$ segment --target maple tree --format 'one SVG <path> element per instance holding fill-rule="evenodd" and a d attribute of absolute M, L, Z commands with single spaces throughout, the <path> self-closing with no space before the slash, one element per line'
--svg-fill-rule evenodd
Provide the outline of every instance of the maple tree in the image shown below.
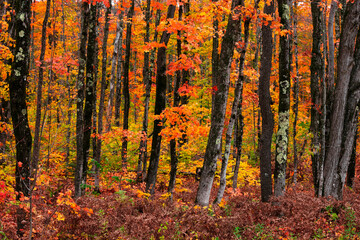
<path fill-rule="evenodd" d="M 275 238 L 280 239 L 309 238 L 357 238 L 360 233 L 359 204 L 356 200 L 359 190 L 357 151 L 358 94 L 360 6 L 359 1 L 291 0 L 240 0 L 164 1 L 58 0 L 36 1 L 2 0 L 0 4 L 0 219 L 0 236 L 7 238 L 58 238 L 75 239 L 98 238 L 179 239 L 202 238 Z M 336 199 L 315 198 L 331 196 Z"/>

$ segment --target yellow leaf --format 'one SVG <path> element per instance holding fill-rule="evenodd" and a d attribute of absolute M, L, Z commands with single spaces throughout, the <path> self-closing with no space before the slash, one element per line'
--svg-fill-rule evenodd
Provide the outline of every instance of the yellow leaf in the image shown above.
<path fill-rule="evenodd" d="M 64 221 L 65 219 L 65 217 L 62 213 L 56 212 L 56 219 L 59 221 Z"/>

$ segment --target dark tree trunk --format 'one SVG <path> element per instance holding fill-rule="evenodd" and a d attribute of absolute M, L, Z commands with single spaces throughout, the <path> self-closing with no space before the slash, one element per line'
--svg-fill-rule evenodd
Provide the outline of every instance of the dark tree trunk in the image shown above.
<path fill-rule="evenodd" d="M 123 76 L 123 85 L 124 105 L 123 128 L 123 134 L 124 134 L 123 138 L 121 155 L 122 157 L 122 168 L 125 169 L 127 168 L 127 153 L 128 141 L 127 132 L 129 125 L 129 117 L 130 103 L 129 80 L 130 57 L 131 53 L 131 41 L 133 14 L 134 16 L 134 8 L 135 0 L 132 0 L 132 4 L 130 8 L 127 17 L 128 24 L 127 22 L 126 37 L 126 41 L 125 58 Z"/>
<path fill-rule="evenodd" d="M 320 150 L 322 146 L 320 144 L 320 137 L 321 133 L 320 128 L 321 114 L 320 116 L 321 98 L 320 94 L 321 84 L 321 79 L 323 75 L 323 64 L 324 58 L 321 51 L 322 37 L 322 14 L 319 3 L 320 5 L 321 0 L 312 0 L 311 5 L 312 16 L 313 26 L 313 41 L 312 48 L 311 67 L 310 65 L 311 73 L 311 80 L 310 84 L 311 90 L 311 123 L 310 130 L 313 136 L 312 141 L 312 168 L 314 181 L 315 193 L 318 197 L 322 194 L 318 191 L 321 187 L 323 180 L 323 164 L 320 158 Z"/>
<path fill-rule="evenodd" d="M 293 130 L 293 149 L 294 155 L 293 159 L 294 167 L 293 178 L 292 180 L 295 185 L 297 182 L 298 163 L 299 161 L 297 146 L 297 142 L 296 138 L 297 134 L 298 114 L 299 98 L 299 78 L 300 76 L 299 71 L 298 50 L 298 43 L 297 24 L 298 26 L 297 14 L 298 13 L 295 13 L 293 17 L 294 17 L 293 26 L 294 26 L 293 30 L 293 34 L 295 61 L 295 74 L 293 90 L 294 103 L 293 108 L 294 115 Z M 294 6 L 295 10 L 297 12 L 297 0 L 294 2 Z"/>
<path fill-rule="evenodd" d="M 236 161 L 234 169 L 233 181 L 232 186 L 234 190 L 237 188 L 238 175 L 239 171 L 241 158 L 242 150 L 243 131 L 244 129 L 244 118 L 242 114 L 243 91 L 243 86 L 242 84 L 242 89 L 240 89 L 241 93 L 238 106 L 238 110 L 236 122 L 235 141 L 235 153 L 236 151 L 235 157 Z"/>
<path fill-rule="evenodd" d="M 347 180 L 346 185 L 349 187 L 353 187 L 354 179 L 356 171 L 356 159 L 357 151 L 356 153 L 358 135 L 358 125 L 355 134 L 353 146 L 352 153 L 349 164 L 347 175 Z M 356 119 L 358 119 L 358 116 L 357 116 L 356 115 Z M 358 115 L 358 112 L 357 114 Z"/>
<path fill-rule="evenodd" d="M 86 72 L 86 84 L 85 95 L 84 118 L 84 128 L 83 151 L 83 163 L 82 184 L 86 185 L 88 168 L 88 161 L 90 145 L 90 139 L 92 131 L 92 124 L 93 108 L 94 98 L 96 98 L 95 84 L 95 76 L 97 73 L 97 69 L 95 69 L 95 62 L 97 57 L 96 52 L 97 24 L 97 9 L 99 5 L 95 4 L 91 6 L 90 10 L 89 31 L 89 36 L 87 49 Z M 82 194 L 82 196 L 85 192 L 85 188 Z"/>
<path fill-rule="evenodd" d="M 338 199 L 342 199 L 342 192 L 344 184 L 348 165 L 351 154 L 354 135 L 356 127 L 356 123 L 353 119 L 356 111 L 356 105 L 354 101 L 359 100 L 353 94 L 352 89 L 356 89 L 353 84 L 356 84 L 359 74 L 358 60 L 359 52 L 359 40 L 356 45 L 355 65 L 353 64 L 354 58 L 355 40 L 358 33 L 360 12 L 360 1 L 348 2 L 345 11 L 340 40 L 339 52 L 337 69 L 338 73 L 337 81 L 334 94 L 334 98 L 332 112 L 330 118 L 330 126 L 328 148 L 324 168 L 324 179 L 323 196 L 332 196 Z M 340 151 L 343 146 L 344 152 Z M 350 85 L 350 91 L 348 90 Z M 355 97 L 350 99 L 349 97 Z"/>
<path fill-rule="evenodd" d="M 185 84 L 189 84 L 190 78 L 190 70 L 185 70 L 185 68 L 182 72 L 181 86 L 184 86 Z M 190 0 L 189 0 L 184 3 L 184 19 L 185 23 L 187 23 L 187 19 L 190 13 Z M 184 95 L 180 97 L 181 105 L 184 105 L 188 103 L 188 98 L 190 98 L 186 95 Z M 188 55 L 187 48 L 186 46 L 188 45 L 187 37 L 185 35 L 184 38 L 184 47 L 185 45 L 184 54 L 187 55 Z M 184 134 L 183 134 L 181 142 L 184 143 L 188 140 L 186 140 L 186 135 Z"/>
<path fill-rule="evenodd" d="M 261 198 L 263 202 L 268 202 L 272 194 L 271 161 L 271 147 L 274 124 L 273 114 L 271 108 L 270 84 L 270 80 L 272 64 L 272 48 L 273 48 L 271 23 L 267 23 L 262 25 L 262 43 L 263 49 L 261 57 L 261 61 L 259 83 L 259 101 L 261 113 L 262 121 L 262 132 L 260 140 L 260 170 L 261 192 Z M 275 2 L 271 1 L 270 5 L 264 5 L 264 13 L 271 15 L 274 13 L 274 3 Z"/>
<path fill-rule="evenodd" d="M 213 204 L 218 204 L 221 202 L 226 186 L 226 175 L 229 157 L 230 155 L 232 135 L 233 135 L 233 130 L 235 123 L 238 119 L 238 113 L 240 100 L 242 98 L 243 86 L 244 78 L 243 71 L 245 64 L 245 56 L 248 43 L 249 33 L 249 27 L 251 19 L 246 17 L 244 24 L 244 38 L 243 42 L 244 44 L 240 51 L 239 68 L 239 73 L 234 92 L 234 99 L 233 103 L 229 122 L 226 134 L 225 149 L 222 157 L 222 161 L 220 177 L 220 185 L 218 191 L 217 196 Z M 241 1 L 241 6 L 244 6 L 244 1 Z M 241 33 L 241 23 L 239 27 Z"/>
<path fill-rule="evenodd" d="M 148 118 L 149 106 L 151 90 L 151 86 L 150 63 L 150 54 L 147 50 L 144 54 L 143 80 L 145 88 L 144 111 L 144 116 L 142 124 L 142 134 L 140 142 L 139 151 L 139 157 L 137 169 L 137 178 L 139 181 L 143 181 L 145 173 L 143 171 L 143 166 L 145 163 L 147 156 L 147 140 Z M 145 20 L 146 24 L 145 31 L 145 37 L 144 39 L 145 45 L 149 43 L 150 39 L 150 30 L 151 4 L 151 0 L 147 0 L 147 3 L 145 13 Z"/>
<path fill-rule="evenodd" d="M 30 183 L 30 160 L 32 141 L 31 131 L 30 130 L 28 120 L 28 114 L 26 100 L 27 97 L 26 90 L 28 84 L 29 64 L 30 60 L 29 56 L 31 25 L 30 27 L 31 9 L 31 0 L 14 0 L 9 3 L 11 3 L 14 11 L 11 16 L 11 20 L 9 28 L 11 37 L 15 40 L 15 44 L 12 50 L 14 58 L 11 67 L 11 75 L 8 79 L 10 96 L 11 115 L 16 146 L 15 184 L 16 200 L 20 201 L 22 196 L 29 197 Z M 27 211 L 25 209 L 18 206 L 16 215 L 17 227 L 17 233 L 20 238 L 22 237 L 24 232 L 28 227 L 29 220 Z"/>
<path fill-rule="evenodd" d="M 44 73 L 43 75 L 45 65 L 44 56 L 45 58 L 46 44 L 46 31 L 49 17 L 50 13 L 50 6 L 51 0 L 47 0 L 46 5 L 46 9 L 42 27 L 41 46 L 40 55 L 40 59 L 39 76 L 37 88 L 36 110 L 35 131 L 33 147 L 33 151 L 32 158 L 30 166 L 30 176 L 34 179 L 29 187 L 30 203 L 30 225 L 29 230 L 30 228 L 29 238 L 31 239 L 33 230 L 32 225 L 33 224 L 32 217 L 32 207 L 33 209 L 32 200 L 32 193 L 36 183 L 39 157 L 40 147 L 41 142 L 40 141 L 41 120 L 42 102 L 42 92 Z"/>
<path fill-rule="evenodd" d="M 150 191 L 152 195 L 155 191 L 155 187 L 160 154 L 161 142 L 161 137 L 160 132 L 162 129 L 161 120 L 157 119 L 154 122 L 154 126 L 152 144 L 150 160 L 148 171 L 146 178 L 146 192 Z M 157 64 L 156 87 L 155 112 L 155 115 L 160 115 L 165 108 L 166 102 L 166 88 L 167 84 L 166 73 L 166 47 L 162 47 L 159 47 L 157 55 Z M 161 36 L 160 43 L 164 43 L 167 46 L 170 36 L 170 32 L 164 31 Z M 166 19 L 170 19 L 174 17 L 176 6 L 172 5 L 169 5 Z"/>
<path fill-rule="evenodd" d="M 151 88 L 152 82 L 152 78 L 154 71 L 155 60 L 156 48 L 151 51 L 150 57 L 150 61 L 149 78 L 150 80 L 148 88 L 146 90 L 146 97 L 149 99 L 145 99 L 145 103 L 147 100 L 148 104 L 144 106 L 144 112 L 143 127 L 143 132 L 145 139 L 142 138 L 143 150 L 144 148 L 143 156 L 141 156 L 143 160 L 142 171 L 142 180 L 145 180 L 146 176 L 147 162 L 148 157 L 147 148 L 147 141 L 148 121 L 149 107 Z M 159 8 L 156 13 L 155 21 L 155 25 L 154 42 L 157 42 L 158 34 L 157 27 L 158 27 L 160 23 L 161 11 Z M 144 130 L 145 128 L 146 130 L 145 132 Z"/>
<path fill-rule="evenodd" d="M 170 140 L 170 153 L 171 161 L 170 163 L 171 167 L 170 174 L 170 178 L 168 188 L 168 192 L 171 193 L 170 199 L 172 199 L 173 195 L 173 191 L 175 187 L 176 176 L 178 164 L 178 155 L 176 147 L 177 147 L 177 139 L 174 139 Z M 180 96 L 178 92 L 181 82 L 182 79 L 181 74 L 181 70 L 177 70 L 176 73 L 176 77 L 174 83 L 174 92 L 173 107 L 179 107 L 180 103 Z M 179 60 L 181 56 L 182 50 L 182 45 L 181 32 L 179 29 L 177 32 L 177 60 Z M 179 6 L 178 19 L 179 22 L 182 21 L 183 10 L 183 6 Z"/>
<path fill-rule="evenodd" d="M 289 139 L 288 138 L 289 122 L 290 100 L 290 76 L 289 51 L 290 53 L 289 44 L 289 37 L 287 34 L 283 36 L 280 36 L 280 40 L 279 44 L 280 48 L 279 57 L 279 107 L 278 114 L 279 112 L 278 123 L 278 129 L 276 137 L 276 156 L 275 160 L 274 185 L 274 192 L 275 196 L 281 196 L 285 193 L 285 188 L 286 170 L 287 156 Z M 290 0 L 278 0 L 278 10 L 282 25 L 281 30 L 290 30 Z"/>
<path fill-rule="evenodd" d="M 109 6 L 106 11 L 105 16 L 104 34 L 103 38 L 102 55 L 102 71 L 101 88 L 99 105 L 98 118 L 98 126 L 97 130 L 98 132 L 98 136 L 101 136 L 103 132 L 103 120 L 105 96 L 106 82 L 106 75 L 107 53 L 107 44 L 109 29 L 109 23 L 112 5 L 112 1 L 109 0 Z M 95 174 L 95 191 L 100 193 L 99 183 L 100 185 L 100 174 L 101 152 L 101 145 L 102 143 L 101 138 L 96 137 L 96 147 L 95 162 L 94 166 Z"/>
<path fill-rule="evenodd" d="M 48 20 L 50 13 L 50 6 L 51 0 L 47 0 L 46 7 L 45 16 L 43 22 L 42 29 L 41 44 L 40 59 L 39 76 L 37 88 L 36 111 L 35 129 L 34 138 L 33 151 L 32 158 L 31 171 L 35 169 L 37 169 L 39 159 L 40 145 L 40 141 L 41 119 L 42 97 L 42 91 L 44 75 L 45 62 L 44 60 L 46 48 L 46 32 L 48 21 Z"/>
<path fill-rule="evenodd" d="M 81 12 L 82 17 L 81 30 L 80 40 L 79 61 L 79 65 L 77 85 L 77 109 L 76 132 L 76 139 L 77 153 L 76 160 L 75 179 L 74 183 L 75 187 L 75 191 L 74 193 L 75 197 L 79 197 L 82 195 L 82 191 L 81 186 L 83 178 L 83 161 L 84 157 L 83 153 L 84 129 L 84 123 L 83 125 L 84 117 L 84 112 L 83 108 L 85 83 L 84 81 L 85 75 L 86 53 L 86 45 L 88 33 L 89 9 L 89 5 L 87 2 L 83 2 Z"/>
<path fill-rule="evenodd" d="M 217 160 L 220 155 L 221 151 L 222 134 L 224 126 L 225 115 L 230 79 L 230 71 L 235 45 L 235 43 L 240 39 L 240 30 L 239 26 L 241 21 L 239 16 L 234 17 L 233 14 L 230 14 L 226 31 L 222 42 L 221 51 L 215 77 L 213 79 L 214 88 L 211 119 L 211 124 L 202 172 L 196 198 L 196 204 L 203 206 L 207 206 L 209 203 L 211 190 L 216 169 Z M 237 7 L 241 4 L 241 0 L 234 0 L 232 3 L 232 11 L 235 7 L 234 15 L 238 14 Z"/>

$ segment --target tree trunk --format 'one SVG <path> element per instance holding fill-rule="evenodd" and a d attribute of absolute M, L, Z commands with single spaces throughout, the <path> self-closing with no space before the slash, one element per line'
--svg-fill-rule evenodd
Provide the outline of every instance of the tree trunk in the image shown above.
<path fill-rule="evenodd" d="M 311 80 L 310 84 L 311 90 L 311 121 L 310 130 L 313 136 L 312 139 L 312 167 L 314 182 L 315 194 L 320 197 L 319 186 L 323 180 L 323 164 L 320 160 L 320 151 L 321 147 L 320 142 L 320 123 L 321 119 L 320 110 L 321 105 L 320 88 L 321 90 L 320 84 L 321 78 L 323 75 L 323 63 L 324 59 L 322 55 L 321 49 L 322 39 L 322 14 L 319 3 L 320 5 L 321 0 L 313 0 L 311 3 L 312 18 L 313 24 L 313 36 L 312 53 L 310 71 L 311 69 Z"/>
<path fill-rule="evenodd" d="M 122 32 L 123 30 L 121 26 L 122 17 L 118 20 L 117 25 L 116 32 L 116 36 L 114 40 L 114 48 L 111 60 L 111 68 L 110 87 L 109 98 L 106 113 L 106 119 L 107 123 L 106 130 L 107 132 L 111 130 L 112 115 L 114 102 L 115 89 L 116 69 L 118 61 L 117 61 L 119 54 L 120 56 L 119 49 L 119 45 L 122 44 Z M 118 16 L 122 16 L 121 14 Z"/>
<path fill-rule="evenodd" d="M 331 5 L 329 16 L 328 25 L 328 33 L 329 51 L 329 55 L 328 60 L 329 58 L 328 67 L 328 77 L 327 81 L 328 89 L 328 96 L 331 96 L 332 94 L 335 82 L 335 54 L 334 33 L 334 26 L 335 14 L 338 8 L 337 3 L 337 1 L 333 0 L 332 0 Z"/>
<path fill-rule="evenodd" d="M 29 197 L 30 181 L 30 160 L 32 141 L 31 131 L 30 130 L 28 120 L 28 114 L 26 100 L 27 97 L 26 90 L 28 84 L 29 64 L 30 61 L 29 56 L 31 25 L 30 27 L 31 7 L 31 0 L 14 0 L 9 4 L 12 4 L 14 12 L 11 15 L 11 20 L 9 28 L 11 37 L 15 40 L 15 44 L 12 50 L 14 58 L 11 67 L 11 75 L 8 79 L 10 96 L 11 115 L 16 146 L 15 187 L 15 192 L 17 192 L 16 199 L 19 202 L 22 196 Z M 18 206 L 16 210 L 17 233 L 20 238 L 22 237 L 26 228 L 28 228 L 28 214 L 26 210 Z"/>
<path fill-rule="evenodd" d="M 342 199 L 343 189 L 345 184 L 347 172 L 348 171 L 351 158 L 354 151 L 354 143 L 356 140 L 356 135 L 358 119 L 358 108 L 360 97 L 360 27 L 360 18 L 359 18 L 356 26 L 358 30 L 356 41 L 355 51 L 354 58 L 354 64 L 351 73 L 347 100 L 345 109 L 344 128 L 342 134 L 342 146 L 339 160 L 333 185 L 332 195 L 338 199 Z M 359 14 L 360 8 L 359 4 L 358 9 L 357 15 Z"/>
<path fill-rule="evenodd" d="M 97 10 L 98 6 L 98 4 L 91 5 L 90 11 L 89 30 L 89 36 L 87 49 L 86 72 L 86 84 L 85 95 L 84 118 L 84 128 L 83 151 L 83 165 L 82 184 L 86 185 L 88 168 L 88 161 L 90 145 L 90 139 L 92 131 L 92 124 L 93 108 L 94 98 L 96 98 L 95 84 L 95 76 L 97 73 L 97 69 L 95 69 L 95 62 L 97 57 L 95 53 L 96 51 L 97 25 Z M 82 194 L 83 196 L 85 192 L 85 188 Z"/>
<path fill-rule="evenodd" d="M 355 133 L 355 134 L 353 146 L 352 153 L 349 164 L 347 176 L 347 180 L 346 184 L 347 186 L 352 188 L 353 186 L 355 176 L 356 172 L 356 163 L 357 151 L 356 153 L 358 135 L 358 125 Z M 355 117 L 358 119 L 358 116 Z M 359 125 L 358 123 L 356 124 Z M 358 115 L 358 112 L 357 114 Z"/>
<path fill-rule="evenodd" d="M 51 0 L 47 0 L 46 5 L 46 9 L 42 27 L 41 45 L 40 58 L 39 76 L 37 88 L 36 111 L 35 129 L 34 138 L 33 150 L 31 167 L 30 171 L 36 170 L 35 171 L 35 177 L 36 175 L 39 158 L 40 146 L 40 134 L 41 126 L 40 128 L 41 120 L 42 97 L 42 91 L 44 75 L 45 62 L 44 60 L 46 48 L 46 32 L 48 21 L 48 20 L 50 13 L 50 6 Z"/>
<path fill-rule="evenodd" d="M 332 196 L 338 199 L 342 198 L 343 185 L 345 180 L 348 163 L 351 153 L 354 135 L 355 128 L 352 121 L 355 114 L 351 111 L 355 109 L 350 101 L 346 107 L 346 103 L 352 95 L 351 91 L 348 92 L 350 82 L 351 82 L 350 86 L 352 87 L 352 83 L 358 80 L 350 80 L 350 76 L 355 77 L 359 72 L 357 66 L 352 70 L 354 58 L 353 56 L 354 52 L 355 42 L 359 27 L 360 7 L 360 1 L 355 1 L 354 3 L 348 2 L 345 11 L 340 40 L 339 52 L 337 69 L 338 73 L 337 81 L 335 89 L 333 107 L 330 119 L 330 127 L 328 147 L 324 168 L 324 179 L 323 196 Z M 343 154 L 341 154 L 341 146 L 345 147 L 349 147 L 349 149 L 344 148 Z M 355 64 L 356 64 L 358 53 L 358 43 L 357 46 Z M 342 146 L 342 139 L 343 135 L 346 139 Z"/>
<path fill-rule="evenodd" d="M 276 153 L 275 166 L 274 179 L 275 183 L 274 186 L 274 190 L 275 196 L 281 196 L 285 193 L 285 188 L 286 172 L 287 156 L 289 139 L 288 138 L 289 122 L 290 100 L 290 83 L 289 44 L 289 36 L 287 34 L 280 36 L 280 40 L 279 44 L 280 48 L 279 57 L 279 107 L 278 114 L 279 112 L 278 123 L 278 131 L 276 137 Z M 278 10 L 282 25 L 281 30 L 285 30 L 285 31 L 290 29 L 290 15 L 289 0 L 278 0 Z"/>
<path fill-rule="evenodd" d="M 238 111 L 237 115 L 238 115 L 236 120 L 235 143 L 236 161 L 234 169 L 233 182 L 232 186 L 234 191 L 237 187 L 237 184 L 238 176 L 240 165 L 242 150 L 243 131 L 244 125 L 244 118 L 242 114 L 243 91 L 243 84 L 242 86 L 241 93 L 238 106 Z"/>
<path fill-rule="evenodd" d="M 145 89 L 144 110 L 144 116 L 142 124 L 142 134 L 140 142 L 139 151 L 139 157 L 137 169 L 137 179 L 142 182 L 144 178 L 143 165 L 147 156 L 147 140 L 148 118 L 149 106 L 151 90 L 151 86 L 150 63 L 150 55 L 149 51 L 145 51 L 144 54 L 143 80 Z M 150 39 L 150 23 L 151 11 L 150 13 L 151 7 L 151 0 L 147 0 L 147 3 L 145 13 L 145 20 L 146 24 L 145 31 L 145 37 L 144 39 L 145 45 L 149 43 Z"/>
<path fill-rule="evenodd" d="M 297 175 L 299 158 L 298 157 L 297 142 L 296 138 L 297 134 L 298 114 L 299 98 L 299 80 L 300 76 L 299 71 L 298 50 L 298 43 L 297 24 L 298 26 L 297 14 L 298 13 L 295 13 L 293 17 L 294 17 L 293 38 L 294 43 L 295 65 L 295 74 L 293 90 L 294 103 L 293 108 L 294 115 L 293 130 L 293 149 L 294 155 L 293 159 L 294 167 L 293 178 L 292 180 L 295 185 L 297 182 Z M 294 2 L 294 6 L 295 10 L 297 12 L 297 0 Z"/>
<path fill-rule="evenodd" d="M 269 21 L 266 25 L 264 23 L 262 26 L 262 43 L 263 49 L 261 57 L 261 61 L 259 83 L 259 101 L 261 113 L 262 121 L 262 132 L 260 140 L 260 170 L 261 192 L 261 198 L 263 202 L 268 202 L 272 194 L 271 163 L 271 147 L 274 124 L 273 114 L 271 109 L 270 80 L 272 64 L 272 52 L 273 44 L 271 24 Z M 274 3 L 272 0 L 269 5 L 264 5 L 264 13 L 267 14 L 272 15 L 274 11 Z"/>
<path fill-rule="evenodd" d="M 149 107 L 151 88 L 152 82 L 152 78 L 154 70 L 155 57 L 156 49 L 151 50 L 150 59 L 149 77 L 150 81 L 147 90 L 146 88 L 145 104 L 144 109 L 143 130 L 143 137 L 146 137 L 141 139 L 141 142 L 143 150 L 143 155 L 141 156 L 143 164 L 142 165 L 142 181 L 144 181 L 146 177 L 147 161 L 148 157 L 147 148 L 147 143 L 148 121 Z M 156 13 L 155 21 L 155 25 L 154 42 L 157 42 L 158 34 L 157 27 L 158 27 L 160 23 L 161 11 L 159 8 Z"/>
<path fill-rule="evenodd" d="M 71 122 L 72 116 L 72 112 L 71 107 L 73 102 L 71 85 L 69 80 L 70 74 L 70 64 L 68 64 L 67 67 L 66 82 L 68 93 L 67 97 L 68 97 L 67 115 L 67 119 L 66 126 L 67 124 L 66 135 L 66 155 L 65 159 L 66 165 L 66 175 L 69 174 L 67 170 L 69 166 L 70 148 L 71 128 L 72 130 Z M 62 33 L 63 49 L 64 53 L 67 52 L 66 44 L 65 25 L 65 17 L 64 0 L 61 1 L 62 15 Z"/>
<path fill-rule="evenodd" d="M 166 73 L 166 49 L 167 48 L 163 46 L 158 49 L 157 58 L 157 64 L 156 87 L 155 112 L 155 115 L 159 116 L 165 108 L 166 102 L 166 88 L 167 84 Z M 154 122 L 154 126 L 152 144 L 150 160 L 148 172 L 146 178 L 146 192 L 150 191 L 151 194 L 154 194 L 155 190 L 156 179 L 159 161 L 160 152 L 161 144 L 161 138 L 160 131 L 162 130 L 162 126 L 161 120 L 157 119 Z M 170 32 L 164 31 L 161 37 L 160 43 L 164 43 L 166 47 L 167 45 L 170 37 Z M 166 19 L 170 19 L 174 17 L 176 6 L 173 5 L 169 5 Z"/>
<path fill-rule="evenodd" d="M 224 126 L 225 115 L 230 79 L 230 71 L 235 45 L 235 43 L 240 39 L 240 30 L 239 26 L 241 21 L 240 18 L 233 18 L 233 14 L 230 13 L 226 32 L 223 38 L 221 50 L 215 78 L 213 78 L 214 90 L 211 119 L 211 124 L 202 172 L 196 198 L 196 204 L 203 206 L 207 206 L 209 202 L 211 190 L 216 169 L 217 160 L 220 155 L 221 151 L 222 134 Z M 232 10 L 241 4 L 241 0 L 232 0 Z M 238 14 L 237 8 L 234 13 Z"/>
<path fill-rule="evenodd" d="M 115 124 L 118 128 L 120 125 L 120 116 L 121 98 L 121 88 L 122 90 L 121 81 L 122 72 L 121 74 L 122 66 L 123 44 L 122 45 L 123 39 L 123 34 L 124 24 L 123 19 L 124 11 L 122 10 L 119 15 L 120 33 L 119 41 L 119 45 L 117 61 L 117 78 L 116 83 L 115 102 L 115 112 L 114 116 L 115 120 Z"/>
<path fill-rule="evenodd" d="M 105 96 L 106 82 L 106 75 L 107 53 L 107 44 L 109 29 L 109 17 L 111 13 L 112 4 L 112 0 L 109 0 L 109 6 L 106 11 L 105 16 L 104 34 L 103 38 L 102 55 L 102 71 L 101 88 L 99 105 L 98 118 L 98 129 L 97 127 L 99 137 L 96 137 L 96 149 L 94 169 L 95 171 L 95 191 L 100 193 L 99 183 L 100 185 L 100 174 L 101 152 L 101 146 L 102 142 L 100 137 L 103 132 L 103 120 Z"/>
<path fill-rule="evenodd" d="M 170 178 L 168 188 L 168 192 L 171 193 L 170 199 L 172 200 L 174 188 L 175 188 L 176 178 L 177 169 L 178 165 L 178 155 L 176 147 L 177 147 L 177 140 L 179 139 L 171 139 L 170 142 L 170 155 L 171 159 L 170 163 L 171 167 L 170 174 Z M 173 103 L 173 107 L 179 107 L 180 103 L 180 96 L 178 90 L 179 90 L 182 78 L 181 75 L 181 70 L 177 70 L 176 73 L 176 77 L 174 83 L 174 87 L 173 94 L 174 92 Z M 177 32 L 177 60 L 179 60 L 181 56 L 182 50 L 182 45 L 181 32 L 179 29 Z M 184 6 L 179 6 L 178 19 L 179 23 L 180 22 L 182 21 L 183 7 Z"/>
<path fill-rule="evenodd" d="M 29 187 L 30 203 L 30 228 L 29 237 L 31 240 L 33 228 L 32 225 L 33 224 L 32 217 L 32 193 L 34 188 L 36 184 L 38 164 L 39 159 L 40 145 L 41 144 L 40 139 L 41 121 L 42 95 L 42 91 L 44 74 L 43 73 L 45 65 L 44 56 L 45 58 L 46 44 L 46 31 L 49 17 L 50 13 L 50 6 L 51 0 L 47 0 L 45 14 L 42 27 L 41 46 L 40 55 L 40 59 L 39 76 L 37 88 L 36 109 L 35 131 L 34 138 L 32 158 L 30 166 L 30 176 L 34 179 Z"/>
<path fill-rule="evenodd" d="M 123 76 L 123 85 L 124 105 L 123 128 L 123 138 L 121 155 L 122 157 L 122 168 L 125 169 L 127 168 L 127 151 L 128 139 L 127 134 L 129 122 L 130 99 L 129 84 L 129 70 L 130 66 L 131 44 L 132 24 L 134 12 L 134 1 L 136 0 L 132 0 L 132 4 L 129 10 L 127 18 L 128 24 L 127 22 L 126 37 L 126 41 L 125 58 Z"/>
<path fill-rule="evenodd" d="M 233 132 L 234 125 L 238 118 L 238 114 L 240 99 L 242 98 L 242 94 L 244 78 L 243 71 L 245 63 L 245 56 L 248 43 L 249 33 L 249 27 L 251 18 L 246 18 L 244 24 L 244 44 L 240 52 L 239 67 L 239 73 L 234 92 L 234 99 L 233 103 L 229 122 L 226 134 L 225 148 L 224 153 L 222 159 L 221 171 L 220 176 L 220 184 L 217 196 L 213 204 L 218 204 L 221 202 L 226 186 L 226 175 L 228 162 L 230 154 L 231 147 L 231 143 Z M 244 6 L 244 2 L 241 0 L 241 6 Z M 241 22 L 238 30 L 241 32 Z"/>
<path fill-rule="evenodd" d="M 79 59 L 79 65 L 77 85 L 77 109 L 76 132 L 76 143 L 77 149 L 76 164 L 74 186 L 75 184 L 75 197 L 79 197 L 82 195 L 82 191 L 81 187 L 83 176 L 83 151 L 84 129 L 83 121 L 84 119 L 84 112 L 83 108 L 85 83 L 84 80 L 85 75 L 86 51 L 86 45 L 88 33 L 87 33 L 89 22 L 88 24 L 89 12 L 89 5 L 87 2 L 83 2 L 81 12 L 82 19 L 81 28 L 80 42 Z"/>

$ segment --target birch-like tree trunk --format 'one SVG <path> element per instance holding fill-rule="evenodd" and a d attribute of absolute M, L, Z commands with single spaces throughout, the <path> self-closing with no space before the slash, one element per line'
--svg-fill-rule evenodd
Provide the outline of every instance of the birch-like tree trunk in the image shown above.
<path fill-rule="evenodd" d="M 123 38 L 124 22 L 123 20 L 124 12 L 122 9 L 119 15 L 119 21 L 121 32 L 120 30 L 119 45 L 117 60 L 116 86 L 115 95 L 115 106 L 114 112 L 115 124 L 118 128 L 120 125 L 120 114 L 121 98 L 121 94 L 122 84 L 121 80 L 122 72 L 121 74 L 123 61 L 122 59 L 123 53 Z"/>
<path fill-rule="evenodd" d="M 116 35 L 115 39 L 114 40 L 114 48 L 111 60 L 111 68 L 110 85 L 109 98 L 107 106 L 106 115 L 106 120 L 107 124 L 106 129 L 107 132 L 111 130 L 112 115 L 114 103 L 114 99 L 116 83 L 116 70 L 118 62 L 118 56 L 120 55 L 119 50 L 119 45 L 122 44 L 122 33 L 123 29 L 121 25 L 122 18 L 122 14 L 119 14 L 119 18 L 117 22 Z"/>
<path fill-rule="evenodd" d="M 226 32 L 223 38 L 219 60 L 215 77 L 213 79 L 214 89 L 213 97 L 210 132 L 209 133 L 202 172 L 196 198 L 196 204 L 203 206 L 209 205 L 210 195 L 216 168 L 218 158 L 221 153 L 222 134 L 224 126 L 226 107 L 228 95 L 230 76 L 230 69 L 234 51 L 235 43 L 239 41 L 240 35 L 240 30 L 239 26 L 241 21 L 239 16 L 238 7 L 242 2 L 239 0 L 232 0 L 232 12 L 229 16 Z"/>
<path fill-rule="evenodd" d="M 238 118 L 238 113 L 240 101 L 242 97 L 243 87 L 244 78 L 243 71 L 245 64 L 245 56 L 248 43 L 249 33 L 249 27 L 251 19 L 247 17 L 244 23 L 244 38 L 243 42 L 244 44 L 240 51 L 239 68 L 238 78 L 236 84 L 234 92 L 234 99 L 233 103 L 229 122 L 228 127 L 226 132 L 225 149 L 222 158 L 222 162 L 220 176 L 220 185 L 218 191 L 217 196 L 213 204 L 219 204 L 223 197 L 226 186 L 226 175 L 228 163 L 231 147 L 231 143 L 233 132 L 234 125 Z M 241 1 L 241 6 L 244 6 L 244 1 Z M 241 33 L 241 24 L 239 27 Z"/>

